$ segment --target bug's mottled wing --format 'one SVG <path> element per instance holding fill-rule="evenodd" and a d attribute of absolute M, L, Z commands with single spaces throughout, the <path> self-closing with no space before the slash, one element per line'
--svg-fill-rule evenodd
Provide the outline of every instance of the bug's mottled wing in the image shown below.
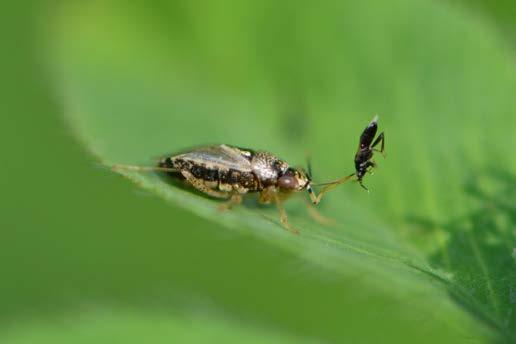
<path fill-rule="evenodd" d="M 232 169 L 244 172 L 251 172 L 251 163 L 250 161 L 251 153 L 248 151 L 226 145 L 216 145 L 212 146 L 208 146 L 196 148 L 186 152 L 174 156 L 175 159 L 183 159 L 206 165 L 208 167 L 219 169 Z"/>

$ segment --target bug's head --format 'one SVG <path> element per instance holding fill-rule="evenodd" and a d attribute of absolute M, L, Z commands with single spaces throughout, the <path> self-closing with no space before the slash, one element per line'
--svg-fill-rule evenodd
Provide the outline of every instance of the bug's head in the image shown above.
<path fill-rule="evenodd" d="M 288 168 L 282 176 L 278 180 L 278 184 L 279 188 L 285 191 L 301 191 L 305 189 L 311 189 L 310 183 L 312 179 L 308 175 L 303 169 L 299 168 Z"/>

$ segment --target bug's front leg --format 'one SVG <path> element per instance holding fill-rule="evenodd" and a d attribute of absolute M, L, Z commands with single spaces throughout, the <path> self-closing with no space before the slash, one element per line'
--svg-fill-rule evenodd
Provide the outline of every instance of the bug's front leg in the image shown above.
<path fill-rule="evenodd" d="M 280 222 L 284 228 L 294 234 L 299 234 L 299 231 L 295 228 L 289 223 L 287 214 L 282 201 L 276 192 L 274 195 L 274 199 L 277 207 L 280 214 Z"/>
<path fill-rule="evenodd" d="M 259 199 L 260 203 L 267 204 L 274 202 L 278 209 L 280 216 L 280 222 L 283 227 L 290 232 L 294 234 L 299 234 L 299 231 L 291 225 L 290 225 L 286 211 L 283 205 L 283 202 L 278 192 L 275 187 L 271 187 L 264 190 L 260 193 Z"/>

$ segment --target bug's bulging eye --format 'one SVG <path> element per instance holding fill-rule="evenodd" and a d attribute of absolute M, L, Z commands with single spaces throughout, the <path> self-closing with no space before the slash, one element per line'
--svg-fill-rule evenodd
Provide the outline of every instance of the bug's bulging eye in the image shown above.
<path fill-rule="evenodd" d="M 298 183 L 295 177 L 289 176 L 283 176 L 278 179 L 278 184 L 280 188 L 285 189 L 294 189 L 298 188 Z"/>

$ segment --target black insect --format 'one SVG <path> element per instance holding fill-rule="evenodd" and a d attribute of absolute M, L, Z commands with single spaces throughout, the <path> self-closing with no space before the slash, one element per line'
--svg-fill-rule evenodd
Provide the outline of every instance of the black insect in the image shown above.
<path fill-rule="evenodd" d="M 351 174 L 338 179 L 332 182 L 319 184 L 325 186 L 318 195 L 315 204 L 319 203 L 323 195 L 337 186 L 346 182 L 355 176 L 361 187 L 368 191 L 368 190 L 363 184 L 363 179 L 367 172 L 370 172 L 377 164 L 372 160 L 374 152 L 381 152 L 384 156 L 385 140 L 384 132 L 380 133 L 376 139 L 375 138 L 378 127 L 377 123 L 378 121 L 378 116 L 375 116 L 366 128 L 365 128 L 360 137 L 358 149 L 355 155 L 354 161 L 355 167 L 355 172 Z M 381 143 L 380 151 L 374 147 Z"/>
<path fill-rule="evenodd" d="M 385 137 L 384 132 L 380 133 L 376 139 L 375 138 L 378 127 L 377 123 L 378 121 L 378 116 L 375 116 L 368 126 L 364 130 L 360 137 L 359 146 L 354 161 L 356 170 L 355 174 L 359 183 L 364 189 L 369 190 L 363 185 L 362 181 L 367 172 L 370 172 L 376 165 L 372 159 L 374 151 L 384 154 L 385 142 Z M 376 146 L 381 143 L 380 150 L 375 149 Z"/>

